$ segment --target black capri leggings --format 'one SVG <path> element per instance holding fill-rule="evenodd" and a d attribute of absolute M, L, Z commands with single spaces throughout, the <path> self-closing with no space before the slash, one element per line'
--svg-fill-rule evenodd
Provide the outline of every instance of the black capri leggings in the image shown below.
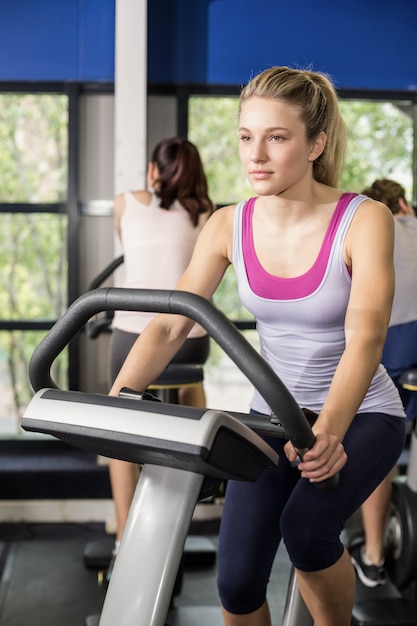
<path fill-rule="evenodd" d="M 343 443 L 349 460 L 341 471 L 338 487 L 330 490 L 321 490 L 305 479 L 299 477 L 299 471 L 289 463 L 282 449 L 286 440 L 275 438 L 265 439 L 280 455 L 277 468 L 265 471 L 255 483 L 228 481 L 219 539 L 219 568 L 218 583 L 220 596 L 225 609 L 234 614 L 245 614 L 259 609 L 265 601 L 268 581 L 277 549 L 282 537 L 293 566 L 303 571 L 317 571 L 332 566 L 342 555 L 344 548 L 340 540 L 343 525 L 394 466 L 403 448 L 405 437 L 405 419 L 380 413 L 363 413 L 356 416 L 348 430 Z"/>
<path fill-rule="evenodd" d="M 114 382 L 130 350 L 137 339 L 138 335 L 117 329 L 113 329 L 111 345 L 110 364 L 110 386 Z M 209 355 L 210 341 L 208 334 L 201 337 L 191 338 L 187 339 L 183 345 L 172 359 L 171 363 L 202 365 L 206 362 Z"/>

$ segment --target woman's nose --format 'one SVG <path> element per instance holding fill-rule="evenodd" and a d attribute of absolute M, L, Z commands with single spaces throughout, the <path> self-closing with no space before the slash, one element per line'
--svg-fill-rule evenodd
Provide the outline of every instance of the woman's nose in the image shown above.
<path fill-rule="evenodd" d="M 257 145 L 253 145 L 252 148 L 250 156 L 250 160 L 255 163 L 264 162 L 266 159 L 264 152 L 259 144 Z"/>

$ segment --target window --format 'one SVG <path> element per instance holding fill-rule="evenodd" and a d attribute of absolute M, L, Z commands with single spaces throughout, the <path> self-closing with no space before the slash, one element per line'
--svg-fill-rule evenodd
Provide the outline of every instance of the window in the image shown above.
<path fill-rule="evenodd" d="M 378 178 L 391 178 L 401 183 L 405 188 L 408 194 L 408 198 L 412 200 L 413 180 L 413 143 L 414 139 L 413 118 L 413 104 L 402 101 L 390 101 L 348 100 L 341 101 L 341 109 L 348 131 L 348 143 L 347 156 L 341 182 L 341 188 L 359 192 Z"/>
<path fill-rule="evenodd" d="M 67 242 L 68 218 L 66 212 L 68 181 L 68 96 L 61 93 L 11 93 L 0 93 L 0 279 L 0 434 L 18 434 L 20 417 L 32 394 L 28 373 L 28 365 L 32 352 L 49 327 L 66 308 L 68 291 Z M 67 375 L 66 354 L 57 360 L 55 376 L 63 385 Z"/>

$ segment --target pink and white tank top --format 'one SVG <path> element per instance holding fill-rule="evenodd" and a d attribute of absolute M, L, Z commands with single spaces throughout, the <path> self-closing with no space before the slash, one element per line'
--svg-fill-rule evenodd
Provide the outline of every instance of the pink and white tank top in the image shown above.
<path fill-rule="evenodd" d="M 257 258 L 252 235 L 252 215 L 256 197 L 236 205 L 234 222 L 233 261 L 241 300 L 257 321 L 261 354 L 294 396 L 300 406 L 319 412 L 326 398 L 334 373 L 345 347 L 344 320 L 350 294 L 351 277 L 343 258 L 343 243 L 355 212 L 366 197 L 354 194 L 343 194 L 336 207 L 315 262 L 305 274 L 294 278 L 278 278 L 265 271 Z M 383 367 L 379 367 L 358 412 L 378 411 L 399 416 L 405 416 L 397 390 Z M 252 406 L 255 410 L 268 413 L 271 409 L 255 389 Z"/>

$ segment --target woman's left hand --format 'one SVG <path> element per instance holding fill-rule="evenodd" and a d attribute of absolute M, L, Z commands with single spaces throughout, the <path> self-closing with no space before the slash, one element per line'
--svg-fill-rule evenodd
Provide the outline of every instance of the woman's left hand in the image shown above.
<path fill-rule="evenodd" d="M 323 431 L 314 432 L 316 439 L 314 446 L 303 455 L 303 459 L 299 462 L 298 467 L 302 477 L 307 479 L 311 482 L 320 482 L 333 476 L 342 469 L 348 459 L 342 443 L 338 440 L 336 436 Z M 284 451 L 287 457 L 290 462 L 295 462 L 299 455 L 291 442 L 287 442 L 284 447 Z"/>

